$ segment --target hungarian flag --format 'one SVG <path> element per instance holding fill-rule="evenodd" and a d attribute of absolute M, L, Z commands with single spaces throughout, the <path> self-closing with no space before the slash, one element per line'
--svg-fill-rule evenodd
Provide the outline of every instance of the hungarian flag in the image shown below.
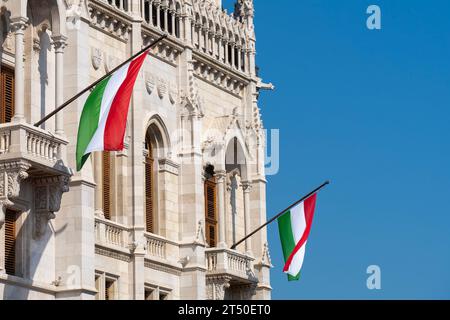
<path fill-rule="evenodd" d="M 283 272 L 287 273 L 289 281 L 295 281 L 300 279 L 300 272 L 304 260 L 306 244 L 309 236 L 313 219 L 317 195 L 316 193 L 314 195 L 292 208 L 284 214 L 278 219 L 279 232 L 285 261 Z"/>
<path fill-rule="evenodd" d="M 121 151 L 124 147 L 124 139 L 128 113 L 132 93 L 139 72 L 148 54 L 148 50 L 122 67 L 97 85 L 88 98 L 84 106 L 80 120 L 78 133 L 76 155 L 77 171 L 80 171 L 92 152 L 99 151 Z"/>

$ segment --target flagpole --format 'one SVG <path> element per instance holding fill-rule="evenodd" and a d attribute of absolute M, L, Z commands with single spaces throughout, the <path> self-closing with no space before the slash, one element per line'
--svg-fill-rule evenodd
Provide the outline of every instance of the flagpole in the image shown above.
<path fill-rule="evenodd" d="M 112 74 L 137 57 L 143 53 L 156 45 L 168 36 L 167 34 L 163 34 L 162 36 L 157 39 L 149 45 L 122 63 L 93 83 L 83 90 L 78 93 L 46 116 L 36 123 L 33 126 L 38 127 L 44 123 L 59 112 L 65 108 L 74 101 L 93 88 Z"/>
<path fill-rule="evenodd" d="M 237 246 L 244 242 L 246 240 L 251 237 L 270 224 L 286 213 L 286 212 L 300 203 L 306 200 L 312 196 L 317 193 L 326 186 L 330 184 L 330 181 L 326 181 L 321 185 L 293 204 L 287 208 L 282 211 L 274 217 L 268 221 L 266 223 L 255 230 L 238 242 L 234 244 L 230 249 L 235 250 Z"/>

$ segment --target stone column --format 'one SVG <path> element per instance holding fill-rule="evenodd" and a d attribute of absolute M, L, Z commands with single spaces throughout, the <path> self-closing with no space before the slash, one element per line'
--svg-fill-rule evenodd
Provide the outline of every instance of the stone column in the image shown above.
<path fill-rule="evenodd" d="M 22 17 L 18 17 L 16 18 L 11 18 L 11 27 L 12 31 L 15 35 L 15 95 L 14 99 L 15 103 L 15 114 L 13 120 L 15 122 L 20 122 L 24 121 L 25 117 L 24 96 L 25 93 L 24 88 L 25 83 L 24 82 L 24 34 L 27 27 L 28 18 Z"/>
<path fill-rule="evenodd" d="M 235 54 L 235 44 L 233 43 L 229 44 L 231 45 L 231 64 L 232 68 L 235 68 L 235 63 L 236 59 Z"/>
<path fill-rule="evenodd" d="M 160 16 L 161 18 L 160 11 L 161 7 L 160 6 L 160 2 L 158 1 L 156 2 L 155 3 L 156 7 L 157 23 L 156 27 L 160 28 L 161 29 L 162 29 L 161 25 L 161 21 Z"/>
<path fill-rule="evenodd" d="M 176 36 L 176 29 L 175 25 L 176 11 L 174 10 L 170 10 L 171 16 L 172 33 L 171 34 L 175 36 Z"/>
<path fill-rule="evenodd" d="M 229 55 L 228 42 L 225 38 L 224 45 L 224 52 L 225 64 L 228 64 L 229 60 L 228 55 Z"/>
<path fill-rule="evenodd" d="M 238 62 L 238 70 L 241 71 L 242 67 L 242 50 L 239 46 L 238 49 L 238 58 L 237 56 Z"/>
<path fill-rule="evenodd" d="M 148 23 L 151 25 L 153 25 L 153 1 L 151 0 L 148 2 L 149 10 L 149 19 Z"/>
<path fill-rule="evenodd" d="M 55 86 L 55 109 L 64 103 L 64 93 L 63 89 L 64 77 L 64 50 L 67 44 L 67 36 L 59 35 L 52 37 L 53 43 L 55 50 L 56 77 Z M 55 119 L 55 132 L 57 135 L 64 136 L 64 111 L 61 111 L 56 114 Z"/>
<path fill-rule="evenodd" d="M 226 175 L 226 171 L 216 171 L 217 185 L 217 200 L 219 219 L 219 231 L 218 248 L 226 248 L 227 246 L 225 239 L 225 191 Z"/>
<path fill-rule="evenodd" d="M 252 186 L 250 182 L 246 181 L 242 183 L 244 198 L 244 208 L 245 230 L 245 234 L 246 236 L 250 234 L 252 232 L 251 227 L 251 216 L 250 197 Z M 252 251 L 251 240 L 249 239 L 248 238 L 245 242 L 246 253 L 251 256 L 252 256 Z"/>

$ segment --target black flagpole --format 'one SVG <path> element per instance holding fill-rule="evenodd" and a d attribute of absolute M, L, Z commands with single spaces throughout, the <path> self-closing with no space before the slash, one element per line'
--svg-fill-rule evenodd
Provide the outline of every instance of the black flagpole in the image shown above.
<path fill-rule="evenodd" d="M 330 183 L 330 181 L 326 181 L 321 185 L 299 200 L 287 208 L 282 211 L 263 225 L 258 228 L 241 240 L 233 245 L 230 249 L 235 250 L 237 246 L 244 242 L 246 240 L 254 235 L 262 229 L 270 224 L 286 213 L 286 212 L 300 203 L 306 200 L 318 192 Z"/>
<path fill-rule="evenodd" d="M 125 61 L 105 75 L 74 96 L 68 100 L 63 104 L 36 123 L 33 126 L 38 127 L 66 107 L 85 93 L 93 88 L 112 74 L 118 70 L 129 62 L 133 60 L 137 57 L 157 44 L 168 36 L 166 33 L 149 45 Z"/>

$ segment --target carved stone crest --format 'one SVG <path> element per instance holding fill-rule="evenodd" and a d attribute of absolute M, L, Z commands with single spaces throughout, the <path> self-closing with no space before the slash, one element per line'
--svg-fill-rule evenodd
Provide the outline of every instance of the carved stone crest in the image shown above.
<path fill-rule="evenodd" d="M 175 104 L 178 98 L 178 90 L 175 84 L 171 83 L 169 87 L 169 99 L 172 105 Z"/>
<path fill-rule="evenodd" d="M 146 73 L 145 76 L 145 83 L 147 92 L 151 95 L 154 90 L 156 85 L 156 81 L 154 75 L 150 73 Z"/>
<path fill-rule="evenodd" d="M 100 67 L 102 63 L 103 59 L 103 54 L 101 50 L 97 48 L 92 48 L 91 51 L 91 58 L 92 64 L 95 70 L 98 70 Z"/>
<path fill-rule="evenodd" d="M 164 79 L 159 77 L 157 87 L 158 95 L 160 99 L 163 99 L 167 92 L 168 88 L 167 81 Z"/>

